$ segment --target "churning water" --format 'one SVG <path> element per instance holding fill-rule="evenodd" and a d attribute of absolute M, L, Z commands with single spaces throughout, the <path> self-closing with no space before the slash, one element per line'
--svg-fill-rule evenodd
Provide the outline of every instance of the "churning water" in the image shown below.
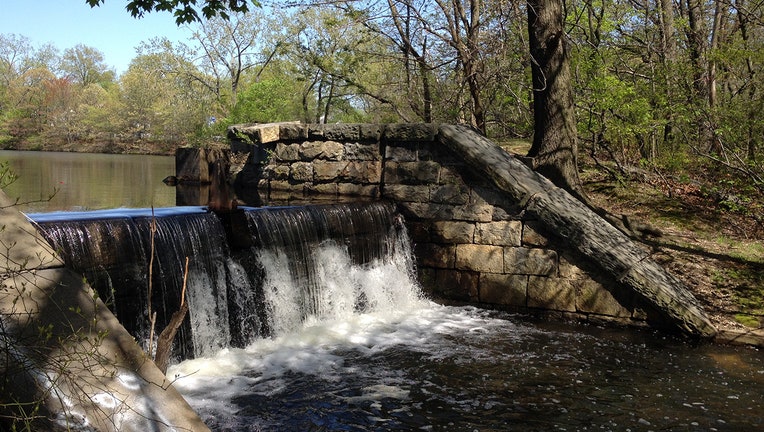
<path fill-rule="evenodd" d="M 390 430 L 487 431 L 629 431 L 665 431 L 762 430 L 764 369 L 759 352 L 707 346 L 695 347 L 649 334 L 613 332 L 583 327 L 553 328 L 531 325 L 509 317 L 469 308 L 445 307 L 426 302 L 410 309 L 359 314 L 348 318 L 315 323 L 271 339 L 260 340 L 243 349 L 226 349 L 210 357 L 186 361 L 171 368 L 168 375 L 176 380 L 176 386 L 214 431 L 383 431 Z"/>

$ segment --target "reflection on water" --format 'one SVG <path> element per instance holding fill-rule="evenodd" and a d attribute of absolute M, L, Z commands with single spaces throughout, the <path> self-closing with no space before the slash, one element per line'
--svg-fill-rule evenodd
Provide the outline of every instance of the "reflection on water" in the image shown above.
<path fill-rule="evenodd" d="M 6 194 L 22 203 L 20 210 L 27 212 L 42 212 L 58 210 L 80 210 L 128 207 L 165 207 L 175 205 L 175 189 L 164 185 L 162 181 L 166 176 L 174 175 L 174 157 L 165 156 L 89 154 L 85 153 L 34 152 L 20 151 L 0 151 L 0 161 L 8 161 L 18 180 L 5 189 Z M 55 197 L 48 199 L 55 191 Z"/>

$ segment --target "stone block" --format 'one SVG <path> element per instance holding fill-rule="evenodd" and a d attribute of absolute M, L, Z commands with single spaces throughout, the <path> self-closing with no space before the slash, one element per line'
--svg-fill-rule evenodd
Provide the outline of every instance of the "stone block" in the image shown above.
<path fill-rule="evenodd" d="M 520 240 L 522 228 L 522 223 L 518 221 L 496 221 L 498 222 L 476 223 L 475 243 L 482 244 L 508 246 L 520 246 Z"/>
<path fill-rule="evenodd" d="M 590 279 L 582 279 L 580 280 L 571 282 L 575 287 L 577 291 L 577 311 L 585 313 L 591 313 L 619 318 L 630 318 L 633 313 L 623 305 L 602 285 Z"/>
<path fill-rule="evenodd" d="M 586 278 L 588 277 L 587 273 L 582 269 L 573 263 L 563 254 L 559 256 L 559 276 L 564 278 L 576 280 Z"/>
<path fill-rule="evenodd" d="M 372 141 L 373 142 L 379 142 L 381 138 L 383 125 L 377 124 L 360 124 L 359 131 L 359 140 L 366 142 Z"/>
<path fill-rule="evenodd" d="M 455 267 L 458 269 L 494 273 L 502 273 L 504 269 L 503 262 L 503 248 L 498 246 L 466 244 L 460 244 L 456 246 L 456 256 Z"/>
<path fill-rule="evenodd" d="M 440 165 L 436 162 L 427 161 L 421 162 L 399 162 L 389 161 L 384 166 L 385 183 L 392 184 L 432 184 L 437 182 Z"/>
<path fill-rule="evenodd" d="M 280 126 L 276 123 L 270 123 L 266 124 L 254 124 L 236 125 L 229 127 L 229 136 L 239 136 L 244 135 L 254 144 L 260 144 L 279 141 L 280 131 L 279 133 Z"/>
<path fill-rule="evenodd" d="M 313 182 L 313 167 L 311 163 L 307 162 L 295 162 L 290 166 L 289 171 L 289 175 L 290 179 L 296 182 Z"/>
<path fill-rule="evenodd" d="M 346 168 L 349 162 L 345 161 L 316 161 L 313 163 L 314 179 L 317 182 L 322 182 L 337 181 L 341 178 L 343 178 L 342 173 Z"/>
<path fill-rule="evenodd" d="M 467 204 L 469 197 L 469 188 L 465 185 L 450 184 L 446 185 L 431 186 L 430 199 L 432 202 L 458 205 Z"/>
<path fill-rule="evenodd" d="M 455 166 L 442 165 L 441 168 L 440 175 L 438 180 L 438 184 L 449 184 L 466 185 L 461 174 Z"/>
<path fill-rule="evenodd" d="M 450 220 L 454 210 L 454 206 L 439 204 L 435 204 L 427 202 L 399 202 L 399 206 L 406 217 L 411 217 L 415 219 L 436 220 Z M 389 186 L 386 186 L 385 189 L 386 191 Z"/>
<path fill-rule="evenodd" d="M 475 230 L 474 224 L 468 222 L 454 221 L 436 221 L 432 224 L 431 231 L 431 237 L 432 241 L 446 243 L 472 243 Z"/>
<path fill-rule="evenodd" d="M 576 312 L 576 291 L 569 280 L 558 278 L 552 278 L 540 276 L 530 276 L 528 283 L 528 307 L 568 312 Z"/>
<path fill-rule="evenodd" d="M 261 143 L 266 143 L 275 142 L 279 140 L 280 136 L 280 126 L 277 124 L 264 124 L 256 127 L 256 133 L 258 138 L 256 142 Z"/>
<path fill-rule="evenodd" d="M 408 232 L 408 234 L 412 242 L 417 243 L 430 243 L 430 228 L 431 224 L 428 222 L 420 222 L 406 221 L 406 225 Z"/>
<path fill-rule="evenodd" d="M 277 143 L 277 144 L 272 157 L 275 162 L 294 162 L 300 160 L 299 152 L 300 144 L 291 144 Z"/>
<path fill-rule="evenodd" d="M 437 124 L 425 123 L 416 123 L 402 124 L 386 124 L 382 135 L 382 139 L 389 142 L 396 141 L 409 141 L 407 142 L 420 141 L 429 142 L 434 141 L 438 130 Z"/>
<path fill-rule="evenodd" d="M 276 180 L 287 180 L 289 177 L 290 169 L 290 165 L 282 164 L 273 164 L 263 167 L 263 177 L 267 179 Z"/>
<path fill-rule="evenodd" d="M 415 245 L 414 252 L 417 258 L 418 265 L 427 267 L 440 268 L 454 268 L 455 258 L 455 246 L 430 243 L 420 243 Z"/>
<path fill-rule="evenodd" d="M 348 183 L 337 183 L 337 193 L 340 195 L 361 196 L 375 198 L 380 196 L 378 185 Z"/>
<path fill-rule="evenodd" d="M 445 220 L 454 220 L 472 222 L 491 222 L 492 206 L 477 206 L 471 205 L 457 206 L 446 204 L 426 202 L 403 202 L 402 209 L 407 216 L 411 216 L 420 219 Z"/>
<path fill-rule="evenodd" d="M 271 190 L 290 191 L 295 189 L 296 185 L 291 184 L 289 181 L 283 180 L 272 180 L 269 184 Z M 299 187 L 301 189 L 304 187 L 300 184 Z"/>
<path fill-rule="evenodd" d="M 527 305 L 527 298 L 528 276 L 518 275 L 495 274 L 491 273 L 484 273 L 480 275 L 479 288 L 479 301 L 483 303 L 524 307 Z"/>
<path fill-rule="evenodd" d="M 479 222 L 489 222 L 492 220 L 493 206 L 487 205 L 479 205 L 467 204 L 465 205 L 453 207 L 451 217 L 456 220 Z"/>
<path fill-rule="evenodd" d="M 282 141 L 297 141 L 306 140 L 308 137 L 308 129 L 307 125 L 298 123 L 283 123 L 279 125 L 279 139 Z"/>
<path fill-rule="evenodd" d="M 439 151 L 438 150 L 441 144 L 437 140 L 432 142 L 419 142 L 418 147 L 417 158 L 421 161 L 438 160 L 442 162 L 444 156 L 448 154 L 447 152 Z"/>
<path fill-rule="evenodd" d="M 393 184 L 389 185 L 386 185 L 383 190 L 384 196 L 397 202 L 428 202 L 430 190 L 428 186 L 424 185 L 410 185 Z"/>
<path fill-rule="evenodd" d="M 358 160 L 363 161 L 376 161 L 381 160 L 381 156 L 379 146 L 375 144 L 346 143 L 344 146 L 345 152 L 345 159 L 352 161 Z"/>
<path fill-rule="evenodd" d="M 437 270 L 435 274 L 435 285 L 433 291 L 435 294 L 449 299 L 461 301 L 477 301 L 478 297 L 478 292 L 479 274 L 473 272 L 469 272 L 454 270 Z"/>
<path fill-rule="evenodd" d="M 514 274 L 538 275 L 543 276 L 556 276 L 558 273 L 558 259 L 556 251 L 544 249 L 531 249 L 519 247 L 506 247 L 504 250 L 504 272 Z"/>
<path fill-rule="evenodd" d="M 505 221 L 514 220 L 515 218 L 503 209 L 501 207 L 493 206 L 492 219 L 494 221 Z"/>
<path fill-rule="evenodd" d="M 418 159 L 416 146 L 411 145 L 407 146 L 395 145 L 390 145 L 385 147 L 385 159 L 394 161 L 399 162 L 410 162 L 417 161 Z"/>
<path fill-rule="evenodd" d="M 320 124 L 309 124 L 308 127 L 308 139 L 323 139 L 324 137 L 324 125 Z"/>
<path fill-rule="evenodd" d="M 351 182 L 370 184 L 377 184 L 381 183 L 381 178 L 382 172 L 381 167 L 381 163 L 377 161 L 348 161 L 343 169 L 339 174 L 338 179 Z"/>
<path fill-rule="evenodd" d="M 324 137 L 328 140 L 343 141 L 358 141 L 360 138 L 360 124 L 323 124 Z"/>
<path fill-rule="evenodd" d="M 311 194 L 332 195 L 338 195 L 338 185 L 335 183 L 318 183 L 316 184 L 306 185 L 306 192 Z"/>
<path fill-rule="evenodd" d="M 472 188 L 471 202 L 481 203 L 485 203 L 493 205 L 505 205 L 514 202 L 506 192 L 499 190 L 494 187 L 483 186 L 471 184 Z"/>
<path fill-rule="evenodd" d="M 309 161 L 317 159 L 336 161 L 342 160 L 344 156 L 344 145 L 335 141 L 308 141 L 300 145 L 299 150 L 299 156 L 302 160 Z"/>

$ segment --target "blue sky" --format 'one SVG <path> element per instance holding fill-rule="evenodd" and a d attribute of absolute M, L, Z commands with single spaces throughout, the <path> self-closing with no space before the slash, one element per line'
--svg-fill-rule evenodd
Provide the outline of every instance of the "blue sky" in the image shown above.
<path fill-rule="evenodd" d="M 135 49 L 140 43 L 154 37 L 167 37 L 174 41 L 187 40 L 192 31 L 184 27 L 178 28 L 171 13 L 164 12 L 147 14 L 143 19 L 135 19 L 125 9 L 127 0 L 107 0 L 99 7 L 91 9 L 84 0 L 0 0 L 0 33 L 12 33 L 26 36 L 37 47 L 50 42 L 62 52 L 80 43 L 96 48 L 104 54 L 105 62 L 120 74 L 126 70 L 130 61 L 136 54 Z"/>

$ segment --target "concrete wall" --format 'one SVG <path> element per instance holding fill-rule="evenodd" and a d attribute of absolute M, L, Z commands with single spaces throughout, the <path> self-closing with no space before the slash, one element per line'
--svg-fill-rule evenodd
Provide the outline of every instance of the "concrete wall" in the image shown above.
<path fill-rule="evenodd" d="M 405 218 L 414 244 L 420 281 L 432 296 L 444 302 L 471 303 L 489 307 L 547 314 L 596 322 L 607 321 L 630 325 L 643 325 L 648 321 L 660 321 L 647 303 L 600 271 L 545 230 L 538 221 L 526 215 L 521 205 L 471 169 L 440 143 L 437 124 L 405 124 L 383 125 L 357 124 L 325 125 L 271 124 L 234 126 L 229 131 L 234 151 L 250 151 L 249 161 L 236 179 L 237 194 L 247 196 L 257 193 L 259 201 L 279 204 L 308 200 L 380 198 L 395 201 Z"/>

